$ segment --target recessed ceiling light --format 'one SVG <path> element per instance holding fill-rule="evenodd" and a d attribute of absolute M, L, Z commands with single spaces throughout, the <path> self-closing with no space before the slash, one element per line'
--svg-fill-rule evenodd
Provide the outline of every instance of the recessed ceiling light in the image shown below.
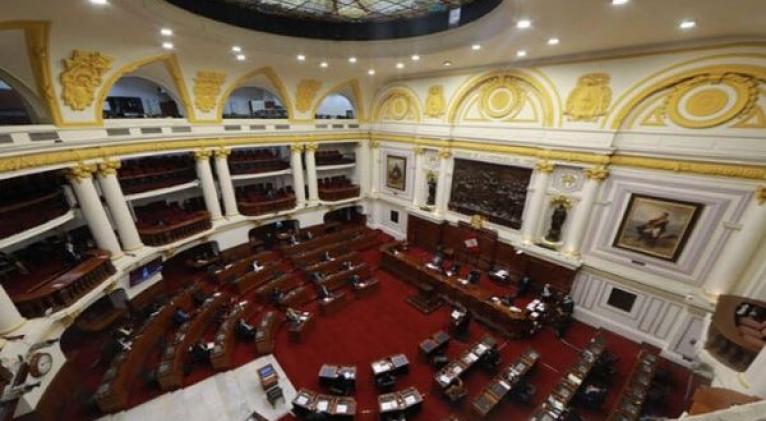
<path fill-rule="evenodd" d="M 521 29 L 525 29 L 530 27 L 531 25 L 531 21 L 527 19 L 523 19 L 518 21 L 517 22 L 516 27 Z"/>
<path fill-rule="evenodd" d="M 696 21 L 688 19 L 687 19 L 680 22 L 679 27 L 681 29 L 690 29 L 695 27 L 696 25 Z"/>
<path fill-rule="evenodd" d="M 108 4 L 108 0 L 90 0 L 90 4 L 91 3 L 95 5 L 106 5 Z"/>
<path fill-rule="evenodd" d="M 168 28 L 162 28 L 160 31 L 161 35 L 166 36 L 172 36 L 173 34 L 173 30 Z"/>
<path fill-rule="evenodd" d="M 237 60 L 240 61 L 244 61 L 246 58 L 247 57 L 243 54 L 237 54 L 236 57 Z"/>
<path fill-rule="evenodd" d="M 231 47 L 231 51 L 235 53 L 238 53 L 242 51 L 242 48 L 240 46 L 236 46 L 236 45 Z"/>
<path fill-rule="evenodd" d="M 403 69 L 405 64 L 400 62 L 396 64 L 396 68 L 399 69 Z"/>
<path fill-rule="evenodd" d="M 348 61 L 350 62 L 348 63 L 356 63 L 357 61 L 356 57 L 352 57 L 354 56 L 350 57 L 349 57 Z"/>
<path fill-rule="evenodd" d="M 561 41 L 557 38 L 550 38 L 547 42 L 548 45 L 558 45 L 560 42 Z"/>
<path fill-rule="evenodd" d="M 473 44 L 471 48 L 473 49 L 471 50 L 477 51 L 481 49 L 481 45 L 479 44 Z"/>
<path fill-rule="evenodd" d="M 170 42 L 163 42 L 162 44 L 162 48 L 169 50 L 173 49 L 174 48 L 174 44 Z"/>
<path fill-rule="evenodd" d="M 375 75 L 375 71 L 374 69 L 370 69 L 369 71 L 368 69 L 368 75 Z"/>
<path fill-rule="evenodd" d="M 411 58 L 413 61 L 417 61 L 420 60 L 420 56 L 416 54 L 415 54 L 411 56 Z"/>
<path fill-rule="evenodd" d="M 324 61 L 320 63 L 320 67 L 322 68 L 326 68 L 328 67 L 328 63 Z"/>
<path fill-rule="evenodd" d="M 444 61 L 443 64 L 443 66 L 448 67 L 452 66 L 452 62 L 450 61 Z"/>
<path fill-rule="evenodd" d="M 302 54 L 298 54 L 296 57 L 297 60 L 300 61 L 304 61 L 306 60 L 306 56 Z"/>
<path fill-rule="evenodd" d="M 517 57 L 526 57 L 527 55 L 527 51 L 525 50 L 518 50 L 516 54 Z"/>
<path fill-rule="evenodd" d="M 611 4 L 617 6 L 624 5 L 628 3 L 630 1 L 628 0 L 611 0 Z"/>

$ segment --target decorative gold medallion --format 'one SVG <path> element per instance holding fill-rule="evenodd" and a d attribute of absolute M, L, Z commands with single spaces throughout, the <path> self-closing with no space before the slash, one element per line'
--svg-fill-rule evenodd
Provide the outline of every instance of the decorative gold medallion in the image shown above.
<path fill-rule="evenodd" d="M 198 110 L 205 112 L 209 112 L 214 109 L 221 91 L 221 87 L 224 82 L 226 77 L 224 73 L 209 71 L 198 71 L 194 80 L 193 92 L 195 97 L 195 105 Z"/>
<path fill-rule="evenodd" d="M 430 117 L 435 118 L 439 118 L 445 113 L 446 103 L 443 93 L 443 87 L 440 85 L 435 85 L 428 88 L 428 95 L 425 104 L 425 114 Z"/>
<path fill-rule="evenodd" d="M 74 110 L 81 111 L 90 106 L 93 102 L 95 98 L 95 91 L 102 83 L 102 75 L 110 69 L 113 59 L 98 52 L 90 52 L 79 50 L 74 50 L 71 57 L 63 60 L 64 71 L 60 75 L 63 91 L 62 96 L 65 104 Z"/>
<path fill-rule="evenodd" d="M 525 100 L 524 90 L 519 87 L 514 78 L 508 76 L 502 77 L 498 76 L 487 81 L 481 88 L 479 107 L 481 113 L 490 118 L 494 119 L 513 118 L 523 107 Z"/>
<path fill-rule="evenodd" d="M 308 79 L 309 80 L 301 80 L 297 86 L 296 99 L 296 106 L 297 110 L 304 113 L 310 110 L 315 96 L 321 87 L 322 83 L 321 81 Z"/>
<path fill-rule="evenodd" d="M 677 85 L 667 97 L 666 102 L 667 114 L 674 123 L 682 127 L 699 129 L 715 127 L 726 123 L 741 115 L 751 112 L 757 98 L 757 81 L 748 76 L 733 73 L 702 74 Z"/>
<path fill-rule="evenodd" d="M 577 85 L 572 91 L 567 99 L 565 113 L 570 121 L 595 121 L 606 114 L 610 104 L 612 95 L 611 88 L 609 87 L 610 75 L 603 73 L 591 73 L 583 75 L 578 78 Z"/>

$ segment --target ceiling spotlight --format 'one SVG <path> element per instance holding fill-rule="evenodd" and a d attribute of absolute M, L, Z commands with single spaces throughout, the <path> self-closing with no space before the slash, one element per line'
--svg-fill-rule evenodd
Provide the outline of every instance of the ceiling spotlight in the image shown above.
<path fill-rule="evenodd" d="M 413 61 L 417 61 L 420 60 L 420 56 L 416 54 L 415 54 L 411 56 L 411 58 Z"/>
<path fill-rule="evenodd" d="M 304 61 L 306 60 L 306 56 L 302 54 L 298 54 L 296 57 L 297 60 L 300 61 Z"/>
<path fill-rule="evenodd" d="M 96 5 L 106 5 L 108 4 L 108 0 L 90 0 L 90 3 Z"/>
<path fill-rule="evenodd" d="M 525 29 L 530 27 L 531 25 L 531 21 L 527 19 L 522 19 L 517 22 L 516 27 L 520 29 Z"/>
<path fill-rule="evenodd" d="M 681 29 L 691 29 L 695 27 L 696 25 L 696 21 L 688 19 L 687 19 L 680 22 L 679 27 Z"/>
<path fill-rule="evenodd" d="M 170 42 L 163 42 L 161 47 L 167 50 L 171 50 L 174 48 L 174 44 Z"/>
<path fill-rule="evenodd" d="M 372 76 L 376 74 L 374 73 L 376 73 L 374 69 L 371 69 L 367 71 L 368 75 Z"/>
<path fill-rule="evenodd" d="M 242 50 L 243 49 L 239 46 L 232 46 L 231 49 L 232 52 L 237 53 L 241 52 Z"/>
<path fill-rule="evenodd" d="M 523 50 L 518 50 L 516 54 L 517 57 L 526 57 L 527 55 L 527 51 Z"/>
<path fill-rule="evenodd" d="M 161 35 L 166 36 L 172 36 L 173 34 L 173 33 L 172 29 L 166 28 L 162 28 L 160 31 Z"/>
<path fill-rule="evenodd" d="M 630 1 L 628 0 L 611 0 L 611 4 L 617 6 L 619 6 L 627 4 Z"/>
<path fill-rule="evenodd" d="M 481 45 L 479 44 L 473 44 L 471 48 L 473 49 L 471 50 L 477 51 L 481 49 Z"/>
<path fill-rule="evenodd" d="M 443 64 L 443 66 L 448 67 L 452 66 L 452 62 L 450 61 L 444 61 Z"/>
<path fill-rule="evenodd" d="M 320 63 L 320 67 L 322 68 L 326 68 L 328 67 L 328 63 L 324 61 Z"/>
<path fill-rule="evenodd" d="M 558 45 L 560 42 L 561 41 L 557 38 L 550 38 L 547 42 L 548 45 Z"/>
<path fill-rule="evenodd" d="M 353 57 L 349 57 L 348 61 L 350 62 L 348 63 L 355 63 L 357 62 L 357 58 L 352 56 Z"/>
<path fill-rule="evenodd" d="M 247 57 L 243 54 L 237 54 L 236 57 L 237 60 L 240 61 L 244 61 L 246 58 Z"/>
<path fill-rule="evenodd" d="M 403 69 L 405 64 L 400 62 L 396 64 L 396 68 L 399 69 Z"/>

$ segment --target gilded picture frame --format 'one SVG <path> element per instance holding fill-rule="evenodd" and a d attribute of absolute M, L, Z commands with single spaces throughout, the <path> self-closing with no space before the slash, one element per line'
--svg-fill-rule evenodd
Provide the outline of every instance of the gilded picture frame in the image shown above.
<path fill-rule="evenodd" d="M 402 191 L 406 191 L 407 171 L 407 161 L 406 157 L 392 155 L 388 155 L 386 163 L 386 186 L 391 189 Z"/>
<path fill-rule="evenodd" d="M 613 247 L 672 262 L 676 262 L 682 254 L 687 242 L 704 207 L 703 204 L 638 194 L 633 193 L 630 197 L 629 201 L 613 243 Z"/>

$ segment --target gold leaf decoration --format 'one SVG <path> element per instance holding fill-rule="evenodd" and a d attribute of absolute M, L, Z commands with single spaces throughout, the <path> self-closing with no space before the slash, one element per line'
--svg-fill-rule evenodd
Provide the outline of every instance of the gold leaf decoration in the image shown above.
<path fill-rule="evenodd" d="M 676 85 L 666 99 L 666 108 L 668 117 L 680 127 L 698 129 L 715 127 L 726 123 L 740 116 L 750 113 L 753 108 L 758 97 L 758 81 L 751 76 L 742 74 L 721 72 L 703 74 L 692 78 Z"/>
<path fill-rule="evenodd" d="M 64 71 L 61 73 L 60 78 L 63 88 L 63 100 L 65 104 L 74 110 L 81 111 L 90 106 L 94 102 L 96 89 L 102 84 L 102 75 L 110 69 L 113 59 L 98 52 L 90 52 L 79 50 L 74 50 L 71 57 L 63 60 Z"/>
<path fill-rule="evenodd" d="M 308 112 L 311 108 L 315 96 L 321 87 L 322 83 L 321 81 L 308 79 L 310 80 L 301 80 L 297 86 L 296 99 L 296 107 L 299 112 Z"/>
<path fill-rule="evenodd" d="M 205 112 L 209 112 L 213 110 L 217 103 L 217 99 L 221 92 L 221 88 L 227 76 L 223 73 L 211 71 L 198 71 L 194 80 L 193 92 L 195 97 L 195 105 L 198 110 Z"/>
<path fill-rule="evenodd" d="M 515 78 L 510 76 L 497 76 L 485 81 L 481 89 L 479 108 L 480 112 L 487 117 L 494 119 L 513 118 L 523 108 L 526 98 L 524 88 L 520 87 Z"/>
<path fill-rule="evenodd" d="M 436 118 L 443 116 L 446 110 L 446 102 L 443 93 L 443 87 L 440 85 L 435 85 L 428 88 L 428 95 L 425 102 L 425 115 L 429 117 Z"/>
<path fill-rule="evenodd" d="M 569 121 L 581 121 L 592 122 L 605 115 L 611 102 L 612 92 L 609 86 L 610 76 L 605 73 L 592 73 L 579 76 L 576 87 L 572 91 L 567 99 L 565 113 Z"/>

